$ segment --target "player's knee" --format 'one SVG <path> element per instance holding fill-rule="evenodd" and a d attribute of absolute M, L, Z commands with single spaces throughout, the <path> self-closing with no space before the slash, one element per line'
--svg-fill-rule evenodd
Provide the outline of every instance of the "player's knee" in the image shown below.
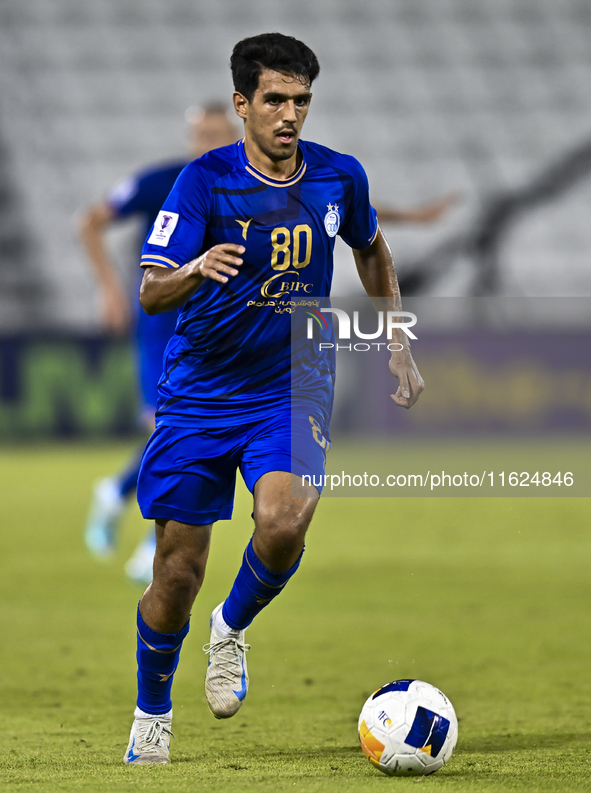
<path fill-rule="evenodd" d="M 287 546 L 294 546 L 302 543 L 311 518 L 307 511 L 300 506 L 290 504 L 281 503 L 277 504 L 270 504 L 260 507 L 255 514 L 256 531 L 266 538 L 269 543 Z"/>
<path fill-rule="evenodd" d="M 163 587 L 169 592 L 184 598 L 194 598 L 199 590 L 203 581 L 204 573 L 204 566 L 200 564 L 198 560 L 192 559 L 180 554 L 156 554 L 154 562 L 154 581 Z"/>

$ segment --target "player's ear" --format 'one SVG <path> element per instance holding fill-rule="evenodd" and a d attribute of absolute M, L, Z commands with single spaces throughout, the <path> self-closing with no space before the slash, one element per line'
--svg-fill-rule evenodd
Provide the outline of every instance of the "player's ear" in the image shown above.
<path fill-rule="evenodd" d="M 249 103 L 247 99 L 244 95 L 239 92 L 235 91 L 232 98 L 233 103 L 234 107 L 236 113 L 240 118 L 245 119 L 247 115 L 247 108 Z"/>

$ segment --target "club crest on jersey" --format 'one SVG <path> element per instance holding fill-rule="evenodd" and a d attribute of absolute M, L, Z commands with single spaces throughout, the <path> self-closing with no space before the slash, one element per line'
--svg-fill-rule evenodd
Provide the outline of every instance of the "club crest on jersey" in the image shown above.
<path fill-rule="evenodd" d="M 328 210 L 324 218 L 324 226 L 329 237 L 335 237 L 338 231 L 340 224 L 340 216 L 338 211 L 339 207 L 336 203 L 334 205 L 329 203 L 327 206 Z"/>

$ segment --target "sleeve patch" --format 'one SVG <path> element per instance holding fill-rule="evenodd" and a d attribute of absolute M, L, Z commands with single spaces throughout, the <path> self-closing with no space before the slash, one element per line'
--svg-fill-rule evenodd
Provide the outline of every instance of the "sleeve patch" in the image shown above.
<path fill-rule="evenodd" d="M 155 220 L 152 232 L 147 242 L 150 244 L 165 247 L 167 246 L 175 229 L 179 219 L 178 213 L 161 210 Z"/>

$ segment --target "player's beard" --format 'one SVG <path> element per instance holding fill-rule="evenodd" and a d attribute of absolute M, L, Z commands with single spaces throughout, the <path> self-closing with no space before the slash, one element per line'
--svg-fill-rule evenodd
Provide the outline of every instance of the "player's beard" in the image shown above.
<path fill-rule="evenodd" d="M 298 138 L 296 137 L 288 148 L 282 145 L 280 150 L 271 150 L 265 151 L 265 154 L 273 161 L 277 162 L 287 160 L 293 157 L 298 148 Z"/>
<path fill-rule="evenodd" d="M 286 160 L 291 158 L 297 150 L 297 139 L 294 145 L 290 146 L 290 151 L 283 151 L 276 155 L 276 159 L 281 160 Z"/>
<path fill-rule="evenodd" d="M 287 147 L 285 147 L 281 144 L 279 144 L 280 148 L 273 148 L 264 140 L 258 137 L 253 136 L 255 142 L 260 150 L 273 162 L 280 162 L 292 158 L 298 149 L 299 134 L 294 132 L 294 138 L 291 144 Z M 276 140 L 275 135 L 273 135 L 273 143 Z"/>

